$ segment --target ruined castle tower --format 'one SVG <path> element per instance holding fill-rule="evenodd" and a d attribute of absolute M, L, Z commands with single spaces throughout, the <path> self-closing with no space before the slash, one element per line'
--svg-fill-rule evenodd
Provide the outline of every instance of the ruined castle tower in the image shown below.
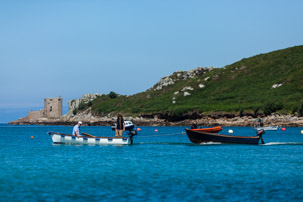
<path fill-rule="evenodd" d="M 44 111 L 43 113 L 44 117 L 51 118 L 57 118 L 62 116 L 62 99 L 60 96 L 57 98 L 45 98 L 44 101 Z"/>

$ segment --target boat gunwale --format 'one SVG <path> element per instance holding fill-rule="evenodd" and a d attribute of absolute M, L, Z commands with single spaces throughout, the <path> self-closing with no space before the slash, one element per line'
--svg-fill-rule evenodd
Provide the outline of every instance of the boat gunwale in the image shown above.
<path fill-rule="evenodd" d="M 210 131 L 208 132 L 214 133 L 222 131 L 222 127 L 220 126 L 216 126 L 218 127 L 208 128 L 201 128 L 191 129 L 189 130 L 197 131 L 201 131 L 205 132 Z"/>

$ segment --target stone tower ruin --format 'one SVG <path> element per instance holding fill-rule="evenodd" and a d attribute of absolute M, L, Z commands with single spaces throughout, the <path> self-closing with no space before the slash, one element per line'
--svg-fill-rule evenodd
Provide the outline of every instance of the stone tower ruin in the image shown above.
<path fill-rule="evenodd" d="M 49 118 L 57 118 L 62 116 L 62 98 L 60 96 L 57 98 L 45 98 L 44 101 L 44 105 L 43 116 Z"/>

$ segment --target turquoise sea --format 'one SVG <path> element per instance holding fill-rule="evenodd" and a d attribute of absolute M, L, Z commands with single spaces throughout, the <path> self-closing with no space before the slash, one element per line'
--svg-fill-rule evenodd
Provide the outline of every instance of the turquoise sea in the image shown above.
<path fill-rule="evenodd" d="M 141 131 L 134 139 L 134 145 L 119 146 L 63 145 L 54 145 L 46 132 L 51 131 L 71 133 L 73 126 L 12 126 L 1 124 L 0 132 L 0 201 L 303 201 L 303 139 L 302 128 L 286 128 L 286 131 L 267 132 L 263 137 L 266 145 L 258 145 L 212 144 L 197 145 L 191 144 L 184 132 L 184 127 L 140 127 Z M 95 135 L 107 136 L 114 135 L 110 127 L 89 127 L 83 126 L 80 131 Z M 256 135 L 251 127 L 224 127 L 223 133 L 227 133 L 228 129 L 232 129 L 235 135 Z"/>

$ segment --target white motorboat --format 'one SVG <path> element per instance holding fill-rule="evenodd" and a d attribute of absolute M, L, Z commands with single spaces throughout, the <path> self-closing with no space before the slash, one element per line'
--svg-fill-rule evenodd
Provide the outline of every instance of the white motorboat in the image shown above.
<path fill-rule="evenodd" d="M 266 131 L 277 131 L 279 127 L 280 126 L 262 126 L 264 127 L 259 126 L 258 127 L 254 127 L 254 130 L 261 130 L 262 129 Z"/>
<path fill-rule="evenodd" d="M 135 126 L 132 122 L 133 121 L 124 121 L 125 126 L 125 130 L 127 131 L 131 131 Z M 116 128 L 116 123 L 112 126 L 112 130 L 115 130 Z"/>
<path fill-rule="evenodd" d="M 51 136 L 52 140 L 54 144 L 85 144 L 104 145 L 122 145 L 133 144 L 133 135 L 137 135 L 137 131 L 133 130 L 129 132 L 127 137 L 101 137 L 93 136 L 85 133 L 81 133 L 85 135 L 86 136 L 82 136 L 78 137 L 68 134 L 64 134 L 55 132 L 48 132 L 48 135 Z"/>

